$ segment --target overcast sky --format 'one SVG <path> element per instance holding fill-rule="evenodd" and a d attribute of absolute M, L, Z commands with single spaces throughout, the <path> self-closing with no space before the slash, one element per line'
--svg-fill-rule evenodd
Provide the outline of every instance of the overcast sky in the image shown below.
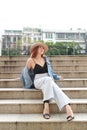
<path fill-rule="evenodd" d="M 87 6 L 86 2 L 87 0 L 0 0 L 0 34 L 2 33 L 4 29 L 22 29 L 22 28 L 27 26 L 32 27 L 39 27 L 43 29 L 48 29 L 65 30 L 69 30 L 70 28 L 75 29 L 79 28 L 86 29 L 87 31 Z"/>

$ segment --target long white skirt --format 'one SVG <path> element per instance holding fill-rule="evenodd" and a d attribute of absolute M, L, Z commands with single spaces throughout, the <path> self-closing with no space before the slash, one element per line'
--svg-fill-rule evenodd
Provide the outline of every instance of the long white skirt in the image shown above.
<path fill-rule="evenodd" d="M 42 90 L 43 96 L 43 101 L 47 100 L 51 101 L 49 100 L 54 99 L 60 111 L 61 111 L 64 106 L 68 104 L 70 104 L 71 101 L 70 100 L 65 94 L 54 81 L 51 77 L 49 77 L 47 73 L 43 74 L 37 74 L 35 77 L 34 84 L 36 89 Z"/>

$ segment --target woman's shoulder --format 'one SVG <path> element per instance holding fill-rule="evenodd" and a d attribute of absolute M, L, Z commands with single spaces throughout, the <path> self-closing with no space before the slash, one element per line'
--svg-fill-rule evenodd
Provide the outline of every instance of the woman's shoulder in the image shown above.
<path fill-rule="evenodd" d="M 48 57 L 44 54 L 43 57 L 44 58 Z"/>
<path fill-rule="evenodd" d="M 33 62 L 33 58 L 29 57 L 27 60 L 27 63 L 32 63 Z"/>
<path fill-rule="evenodd" d="M 27 59 L 26 65 L 28 68 L 28 69 L 32 68 L 34 63 L 33 58 L 31 58 L 31 57 Z"/>
<path fill-rule="evenodd" d="M 43 57 L 45 60 L 48 59 L 48 56 L 44 55 L 43 56 Z"/>

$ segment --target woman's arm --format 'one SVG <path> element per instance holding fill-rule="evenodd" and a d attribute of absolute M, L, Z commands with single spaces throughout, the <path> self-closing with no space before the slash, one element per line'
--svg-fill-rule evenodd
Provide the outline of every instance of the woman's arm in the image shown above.
<path fill-rule="evenodd" d="M 33 58 L 29 58 L 27 61 L 26 65 L 22 71 L 20 78 L 21 82 L 22 80 L 23 86 L 23 87 L 28 89 L 32 87 L 33 81 L 34 76 L 31 77 L 32 74 L 30 74 L 34 72 L 31 72 L 33 64 L 32 59 Z"/>
<path fill-rule="evenodd" d="M 34 68 L 34 65 L 32 57 L 31 59 L 30 57 L 27 61 L 26 66 L 28 69 L 29 70 L 32 68 Z"/>
<path fill-rule="evenodd" d="M 56 74 L 53 70 L 51 66 L 51 64 L 48 58 L 49 57 L 46 57 L 46 61 L 48 70 L 49 75 L 55 80 L 63 80 L 63 77 Z"/>

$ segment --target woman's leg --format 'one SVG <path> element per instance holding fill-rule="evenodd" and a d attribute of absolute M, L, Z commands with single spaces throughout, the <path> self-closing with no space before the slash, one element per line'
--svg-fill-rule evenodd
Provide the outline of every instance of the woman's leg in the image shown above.
<path fill-rule="evenodd" d="M 43 104 L 44 102 L 43 106 L 44 106 L 43 112 L 43 116 L 45 119 L 49 119 L 50 118 L 49 109 L 49 104 L 50 98 L 51 100 L 54 96 L 53 92 L 53 88 L 51 86 L 51 82 L 49 81 L 49 77 L 47 76 L 36 80 L 35 81 L 34 83 L 36 88 L 42 90 L 43 96 Z"/>
<path fill-rule="evenodd" d="M 50 102 L 50 99 L 54 98 L 54 94 L 53 89 L 51 82 L 52 80 L 49 76 L 45 76 L 45 77 L 38 79 L 34 81 L 35 87 L 36 88 L 42 91 L 43 95 L 43 101 L 49 100 Z M 50 80 L 49 81 L 49 79 L 50 79 Z"/>
<path fill-rule="evenodd" d="M 73 112 L 70 105 L 67 105 L 65 106 L 66 108 L 67 120 L 70 121 L 73 119 L 74 119 Z"/>
<path fill-rule="evenodd" d="M 69 105 L 71 101 L 70 100 L 67 96 L 66 94 L 65 96 L 65 94 L 53 80 L 49 77 L 43 77 L 45 78 L 38 79 L 35 83 L 37 89 L 41 89 L 43 93 L 43 101 L 47 100 L 51 101 L 49 100 L 53 98 L 56 102 L 56 103 L 60 110 L 65 106 L 66 106 L 66 108 L 67 116 L 69 114 L 73 115 L 70 113 L 70 106 L 67 106 L 68 103 Z M 49 106 L 46 102 L 45 106 L 46 110 L 45 108 L 43 112 L 44 115 L 45 111 L 48 112 L 50 111 L 47 111 L 49 107 Z"/>
<path fill-rule="evenodd" d="M 58 86 L 58 84 L 57 86 L 55 82 L 53 83 L 54 85 L 53 89 L 54 87 L 54 94 L 55 100 L 57 104 L 58 105 L 60 110 L 65 106 L 66 110 L 67 118 L 68 121 L 72 121 L 70 120 L 74 119 L 73 112 L 71 106 L 69 105 L 71 101 L 70 100 L 66 94 L 65 96 L 65 94 Z"/>
<path fill-rule="evenodd" d="M 47 101 L 44 101 L 44 107 L 43 112 L 43 116 L 45 119 L 49 119 L 50 118 L 49 111 L 49 100 L 45 100 Z"/>
<path fill-rule="evenodd" d="M 51 83 L 53 88 L 54 98 L 59 109 L 61 111 L 64 106 L 66 106 L 66 105 L 71 103 L 71 101 L 67 95 L 60 89 L 62 88 L 58 88 L 60 87 L 53 81 Z"/>

